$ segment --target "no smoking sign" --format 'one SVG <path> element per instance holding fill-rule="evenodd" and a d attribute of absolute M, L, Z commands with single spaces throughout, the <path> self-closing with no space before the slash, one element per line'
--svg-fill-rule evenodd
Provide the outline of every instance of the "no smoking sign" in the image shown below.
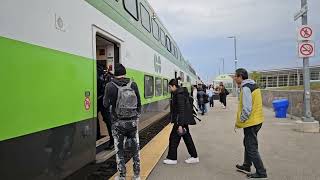
<path fill-rule="evenodd" d="M 299 53 L 299 57 L 304 58 L 308 57 L 312 57 L 315 56 L 315 44 L 312 42 L 303 42 L 299 43 L 299 50 L 298 48 Z"/>

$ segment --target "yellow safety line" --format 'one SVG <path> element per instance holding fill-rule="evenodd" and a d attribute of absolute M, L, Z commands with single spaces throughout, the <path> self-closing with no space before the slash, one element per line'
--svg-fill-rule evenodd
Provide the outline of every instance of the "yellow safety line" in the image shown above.
<path fill-rule="evenodd" d="M 159 133 L 142 149 L 140 153 L 141 165 L 141 171 L 140 175 L 142 180 L 146 180 L 162 156 L 168 146 L 169 142 L 168 140 L 172 127 L 172 125 L 168 125 Z M 132 159 L 126 164 L 127 172 L 127 179 L 131 179 L 133 176 L 133 161 Z M 117 173 L 112 177 L 109 179 L 112 180 L 119 174 Z"/>

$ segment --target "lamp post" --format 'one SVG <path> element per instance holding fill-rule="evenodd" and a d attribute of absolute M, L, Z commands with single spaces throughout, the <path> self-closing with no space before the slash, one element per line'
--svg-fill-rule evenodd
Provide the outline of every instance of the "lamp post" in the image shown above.
<path fill-rule="evenodd" d="M 222 64 L 222 74 L 226 73 L 225 72 L 225 63 L 224 58 L 221 58 Z"/>
<path fill-rule="evenodd" d="M 231 37 L 227 37 L 234 40 L 234 58 L 235 68 L 235 72 L 237 69 L 237 65 L 238 61 L 237 56 L 237 41 L 236 36 L 229 36 Z M 237 88 L 235 82 L 234 83 L 234 88 L 233 86 L 234 94 L 236 97 L 237 95 Z"/>

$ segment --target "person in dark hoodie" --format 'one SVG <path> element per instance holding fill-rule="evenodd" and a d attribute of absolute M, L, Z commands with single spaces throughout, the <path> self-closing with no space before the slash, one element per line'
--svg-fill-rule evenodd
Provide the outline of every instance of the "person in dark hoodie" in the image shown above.
<path fill-rule="evenodd" d="M 131 142 L 131 148 L 134 154 L 133 158 L 133 162 L 134 180 L 140 180 L 140 158 L 139 154 L 140 148 L 139 143 L 138 124 L 138 120 L 141 113 L 141 101 L 139 92 L 137 84 L 126 77 L 126 68 L 121 64 L 115 64 L 114 78 L 106 86 L 104 98 L 104 106 L 109 110 L 111 105 L 112 117 L 112 134 L 114 138 L 115 148 L 116 152 L 117 168 L 120 176 L 116 179 L 125 180 L 126 176 L 126 171 L 124 153 L 124 148 L 125 140 Z"/>
<path fill-rule="evenodd" d="M 108 133 L 110 137 L 109 143 L 106 149 L 109 150 L 113 149 L 114 145 L 114 141 L 112 136 L 111 127 L 111 116 L 109 111 L 105 109 L 104 105 L 103 104 L 103 100 L 106 84 L 111 81 L 111 78 L 110 73 L 108 70 L 108 74 L 105 73 L 103 64 L 97 62 L 97 98 L 97 114 L 100 112 L 102 116 L 104 122 L 106 123 L 107 127 Z M 98 140 L 102 138 L 100 128 L 100 124 L 98 119 L 97 121 L 97 134 L 96 139 Z M 106 77 L 110 77 L 110 78 L 106 78 Z"/>
<path fill-rule="evenodd" d="M 244 162 L 242 165 L 236 165 L 237 170 L 241 172 L 246 172 L 248 179 L 267 179 L 267 175 L 266 170 L 261 159 L 258 149 L 258 133 L 261 128 L 264 121 L 262 98 L 260 89 L 253 80 L 248 79 L 248 72 L 244 69 L 241 68 L 236 70 L 235 74 L 234 79 L 240 88 L 240 96 L 236 123 L 235 126 L 237 128 L 244 128 L 244 145 L 245 149 Z M 252 163 L 256 169 L 256 173 L 251 174 L 251 169 Z"/>
<path fill-rule="evenodd" d="M 205 109 L 207 97 L 207 93 L 206 95 L 205 91 L 202 86 L 200 86 L 197 93 L 198 106 L 200 110 L 202 115 L 206 114 L 205 113 Z"/>
<path fill-rule="evenodd" d="M 177 164 L 177 149 L 179 144 L 182 137 L 186 145 L 189 153 L 191 157 L 185 160 L 185 162 L 190 164 L 199 162 L 199 158 L 193 141 L 189 129 L 189 125 L 195 125 L 196 123 L 193 114 L 193 106 L 190 101 L 189 94 L 186 88 L 180 87 L 176 79 L 172 79 L 169 83 L 169 87 L 172 94 L 171 107 L 171 122 L 174 124 L 169 138 L 169 149 L 167 157 L 163 162 L 164 164 L 168 164 L 172 165 Z"/>

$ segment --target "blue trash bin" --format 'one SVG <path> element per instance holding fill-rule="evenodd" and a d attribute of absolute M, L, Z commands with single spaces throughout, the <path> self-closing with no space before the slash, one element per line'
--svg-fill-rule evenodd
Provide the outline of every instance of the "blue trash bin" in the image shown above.
<path fill-rule="evenodd" d="M 282 99 L 278 100 L 275 100 L 272 102 L 276 117 L 277 118 L 286 118 L 287 112 L 289 106 L 289 102 L 288 99 Z"/>

